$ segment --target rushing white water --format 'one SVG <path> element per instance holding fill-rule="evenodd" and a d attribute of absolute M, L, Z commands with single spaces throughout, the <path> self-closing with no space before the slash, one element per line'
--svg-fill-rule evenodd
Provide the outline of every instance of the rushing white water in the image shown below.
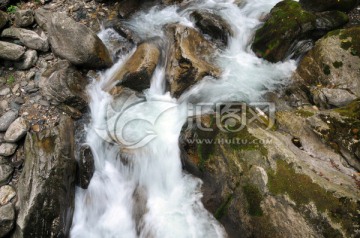
<path fill-rule="evenodd" d="M 227 237 L 224 229 L 201 204 L 201 181 L 182 171 L 178 141 L 181 128 L 187 117 L 186 102 L 214 102 L 228 100 L 252 101 L 261 99 L 262 94 L 283 84 L 295 68 L 295 63 L 291 61 L 275 64 L 271 64 L 256 57 L 249 48 L 255 29 L 260 23 L 259 18 L 270 10 L 279 0 L 249 0 L 240 8 L 230 1 L 208 1 L 195 1 L 185 9 L 180 10 L 175 6 L 164 8 L 154 8 L 147 12 L 137 14 L 128 22 L 135 31 L 145 39 L 156 36 L 163 37 L 162 26 L 169 23 L 180 22 L 185 25 L 192 26 L 189 15 L 193 9 L 214 9 L 232 25 L 235 35 L 229 42 L 228 48 L 219 53 L 217 60 L 224 72 L 221 79 L 207 78 L 187 92 L 178 100 L 173 99 L 165 90 L 163 67 L 158 67 L 153 77 L 150 89 L 146 90 L 144 98 L 129 94 L 115 100 L 102 89 L 112 75 L 124 62 L 128 56 L 124 56 L 119 62 L 103 74 L 100 81 L 94 81 L 88 89 L 91 100 L 90 105 L 92 122 L 87 129 L 87 141 L 94 153 L 96 170 L 87 191 L 79 188 L 76 192 L 76 204 L 71 233 L 71 238 L 118 238 L 147 237 L 162 238 L 172 237 L 181 238 L 194 237 L 198 238 Z M 114 33 L 110 31 L 99 34 L 108 43 L 107 37 L 114 37 Z M 115 140 L 120 144 L 109 143 Z"/>

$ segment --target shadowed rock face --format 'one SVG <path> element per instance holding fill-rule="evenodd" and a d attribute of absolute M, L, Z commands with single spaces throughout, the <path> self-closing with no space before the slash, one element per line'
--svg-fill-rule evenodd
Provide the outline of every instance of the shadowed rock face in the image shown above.
<path fill-rule="evenodd" d="M 332 10 L 346 11 L 346 12 L 351 10 L 352 9 L 357 5 L 358 1 L 356 0 L 299 0 L 300 3 L 304 9 L 314 11 L 320 11 L 318 12 Z"/>
<path fill-rule="evenodd" d="M 112 87 L 115 82 L 117 86 L 122 86 L 127 87 L 137 91 L 141 91 L 146 89 L 150 87 L 150 81 L 154 71 L 159 61 L 161 53 L 157 45 L 153 43 L 149 42 L 150 43 L 143 43 L 139 45 L 134 53 L 130 57 L 125 64 L 120 67 L 114 74 L 108 84 L 104 89 L 108 91 L 112 90 L 116 90 Z"/>
<path fill-rule="evenodd" d="M 289 55 L 291 54 L 290 50 L 294 44 L 303 39 L 318 39 L 329 31 L 336 29 L 347 23 L 349 20 L 346 14 L 338 11 L 316 14 L 302 9 L 299 3 L 291 0 L 286 0 L 277 4 L 271 11 L 269 17 L 261 28 L 256 31 L 255 38 L 252 47 L 253 51 L 259 56 L 271 62 L 277 62 L 285 59 Z"/>
<path fill-rule="evenodd" d="M 227 45 L 228 43 L 228 39 L 229 37 L 234 35 L 230 25 L 221 17 L 217 15 L 212 12 L 204 10 L 197 10 L 199 11 L 194 11 L 191 15 L 195 22 L 196 26 L 200 29 L 202 33 L 209 35 L 210 37 L 216 41 L 218 41 L 218 45 L 223 47 Z"/>
<path fill-rule="evenodd" d="M 215 52 L 216 54 L 216 49 L 213 44 L 204 38 L 200 33 L 193 29 L 182 25 L 175 24 L 167 26 L 166 31 L 169 41 L 173 43 L 170 45 L 169 54 L 166 70 L 166 78 L 170 88 L 171 95 L 178 98 L 182 93 L 198 82 L 206 76 L 219 77 L 221 72 L 219 68 L 212 63 Z"/>
<path fill-rule="evenodd" d="M 103 42 L 99 39 L 97 35 L 84 25 L 76 22 L 62 13 L 56 13 L 52 15 L 51 23 L 46 26 L 48 28 L 50 44 L 53 52 L 57 55 L 70 61 L 72 64 L 92 68 L 104 68 L 112 66 L 112 60 L 110 55 Z"/>
<path fill-rule="evenodd" d="M 38 133 L 29 133 L 26 138 L 25 145 L 25 165 L 17 185 L 18 199 L 17 205 L 19 212 L 16 224 L 16 229 L 13 237 L 37 237 L 41 238 L 50 237 L 67 237 L 70 229 L 74 207 L 75 185 L 76 163 L 74 156 L 74 130 L 72 120 L 64 116 L 57 127 Z"/>

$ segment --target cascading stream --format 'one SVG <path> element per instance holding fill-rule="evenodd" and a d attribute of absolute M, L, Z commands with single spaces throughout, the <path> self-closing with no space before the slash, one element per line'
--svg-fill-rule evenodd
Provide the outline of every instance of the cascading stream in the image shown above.
<path fill-rule="evenodd" d="M 271 64 L 255 56 L 248 47 L 256 28 L 260 23 L 258 19 L 269 11 L 280 0 L 249 0 L 240 8 L 231 1 L 208 1 L 198 1 L 181 10 L 174 6 L 163 8 L 154 7 L 150 11 L 139 13 L 127 22 L 135 31 L 145 39 L 157 36 L 163 37 L 162 26 L 169 23 L 180 22 L 185 25 L 192 26 L 189 15 L 193 9 L 213 9 L 231 24 L 236 35 L 230 39 L 228 48 L 219 53 L 217 60 L 223 71 L 222 79 L 206 78 L 187 92 L 178 100 L 170 97 L 169 93 L 165 92 L 164 81 L 164 67 L 158 67 L 153 76 L 150 89 L 145 91 L 145 99 L 128 94 L 115 99 L 102 90 L 115 71 L 122 66 L 128 56 L 124 56 L 110 69 L 102 75 L 100 81 L 94 81 L 89 87 L 88 92 L 91 97 L 90 105 L 92 122 L 87 129 L 87 142 L 91 147 L 94 154 L 96 171 L 87 190 L 77 188 L 75 212 L 71 232 L 71 238 L 154 237 L 160 238 L 175 237 L 179 238 L 192 237 L 227 237 L 221 225 L 201 204 L 201 181 L 182 171 L 178 141 L 181 129 L 187 118 L 187 103 L 212 103 L 225 100 L 253 101 L 261 99 L 262 94 L 283 84 L 295 68 L 295 62 L 291 61 L 275 64 Z M 99 36 L 105 41 L 109 34 L 102 32 Z M 109 143 L 115 139 L 121 144 Z"/>

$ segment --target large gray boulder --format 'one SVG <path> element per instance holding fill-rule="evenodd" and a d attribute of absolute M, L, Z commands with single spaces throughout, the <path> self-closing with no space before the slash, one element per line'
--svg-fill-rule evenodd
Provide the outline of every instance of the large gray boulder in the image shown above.
<path fill-rule="evenodd" d="M 2 37 L 6 37 L 10 38 L 17 39 L 23 44 L 27 47 L 31 49 L 38 50 L 45 52 L 49 50 L 49 45 L 47 39 L 38 35 L 36 32 L 29 30 L 21 28 L 18 28 L 13 27 L 5 29 L 4 29 L 1 35 Z"/>
<path fill-rule="evenodd" d="M 47 27 L 48 27 L 49 40 L 51 45 L 52 51 L 57 55 L 65 59 L 69 60 L 72 64 L 85 67 L 94 68 L 104 68 L 112 66 L 112 59 L 106 47 L 96 34 L 84 25 L 76 22 L 69 17 L 62 13 L 53 13 L 50 23 Z"/>
<path fill-rule="evenodd" d="M 7 42 L 0 41 L 0 59 L 2 59 L 14 61 L 18 61 L 24 55 L 25 51 L 25 47 L 19 46 L 19 45 Z"/>
<path fill-rule="evenodd" d="M 22 58 L 19 62 L 15 62 L 14 65 L 17 69 L 21 70 L 25 70 L 29 69 L 35 65 L 38 59 L 37 51 L 35 50 L 27 50 Z"/>
<path fill-rule="evenodd" d="M 360 97 L 360 71 L 357 69 L 360 64 L 360 45 L 359 43 L 360 27 L 353 27 L 345 29 L 331 32 L 317 42 L 314 48 L 303 57 L 293 78 L 309 89 L 309 98 L 322 108 L 327 108 L 343 106 L 352 100 Z"/>
<path fill-rule="evenodd" d="M 66 117 L 62 117 L 58 126 L 38 133 L 31 133 L 26 137 L 25 146 L 25 164 L 17 185 L 18 197 L 17 205 L 19 212 L 16 223 L 16 228 L 13 237 L 16 238 L 35 237 L 39 238 L 60 237 L 68 237 L 71 225 L 74 208 L 75 185 L 76 163 L 74 156 L 74 128 L 72 120 Z"/>
<path fill-rule="evenodd" d="M 86 94 L 85 90 L 87 83 L 86 78 L 67 61 L 63 60 L 57 63 L 52 67 L 46 70 L 42 75 L 39 84 L 43 94 L 47 97 L 50 102 L 56 105 L 63 104 L 76 108 L 77 110 L 81 110 L 87 105 L 86 100 Z"/>

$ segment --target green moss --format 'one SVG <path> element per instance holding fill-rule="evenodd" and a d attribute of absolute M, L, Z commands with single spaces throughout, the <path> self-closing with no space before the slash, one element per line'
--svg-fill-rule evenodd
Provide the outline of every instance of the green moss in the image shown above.
<path fill-rule="evenodd" d="M 314 113 L 313 112 L 302 109 L 300 109 L 296 111 L 296 114 L 302 117 L 307 118 L 312 116 L 316 114 Z"/>
<path fill-rule="evenodd" d="M 345 50 L 349 50 L 352 55 L 360 57 L 360 26 L 356 26 L 356 27 L 349 28 L 341 30 L 339 36 L 339 37 L 341 40 L 341 47 Z"/>
<path fill-rule="evenodd" d="M 325 64 L 323 68 L 323 73 L 326 75 L 330 75 L 331 71 L 330 70 L 330 66 Z"/>
<path fill-rule="evenodd" d="M 339 68 L 343 66 L 343 62 L 339 61 L 335 61 L 334 63 L 333 61 L 333 65 L 335 68 Z"/>
<path fill-rule="evenodd" d="M 258 188 L 255 186 L 251 184 L 248 184 L 243 187 L 243 191 L 245 195 L 248 205 L 248 213 L 252 216 L 262 216 L 263 214 L 263 212 L 260 205 L 263 199 L 263 197 Z"/>
<path fill-rule="evenodd" d="M 233 194 L 229 194 L 225 200 L 216 211 L 214 215 L 215 218 L 219 220 L 226 214 L 228 207 L 233 197 Z"/>
<path fill-rule="evenodd" d="M 253 47 L 254 52 L 259 56 L 264 58 L 272 62 L 280 61 L 285 55 L 292 42 L 301 32 L 301 25 L 309 23 L 315 25 L 316 16 L 309 12 L 303 10 L 298 2 L 290 0 L 284 0 L 277 4 L 271 11 L 270 16 L 262 28 L 256 31 Z"/>
<path fill-rule="evenodd" d="M 351 49 L 349 48 L 352 46 L 352 42 L 351 41 L 343 40 L 345 41 L 341 41 L 341 48 L 345 50 Z"/>
<path fill-rule="evenodd" d="M 360 120 L 360 99 L 356 100 L 344 107 L 338 108 L 333 110 L 339 113 L 341 115 L 350 118 L 352 118 Z"/>
<path fill-rule="evenodd" d="M 260 151 L 263 156 L 267 156 L 268 155 L 268 151 L 267 150 L 258 138 L 254 136 L 249 132 L 247 127 L 244 127 L 241 131 L 232 133 L 227 133 L 227 139 L 229 143 L 228 143 L 233 150 L 242 150 L 251 151 L 253 150 Z"/>
<path fill-rule="evenodd" d="M 268 171 L 269 181 L 269 189 L 272 194 L 286 194 L 299 206 L 306 205 L 313 201 L 319 211 L 328 213 L 333 221 L 341 224 L 348 234 L 353 234 L 355 229 L 354 224 L 357 224 L 358 218 L 357 209 L 358 211 L 360 205 L 346 198 L 336 198 L 332 192 L 326 190 L 315 183 L 306 175 L 296 173 L 294 168 L 293 168 L 283 160 L 277 160 L 277 169 L 276 173 L 273 171 Z"/>

